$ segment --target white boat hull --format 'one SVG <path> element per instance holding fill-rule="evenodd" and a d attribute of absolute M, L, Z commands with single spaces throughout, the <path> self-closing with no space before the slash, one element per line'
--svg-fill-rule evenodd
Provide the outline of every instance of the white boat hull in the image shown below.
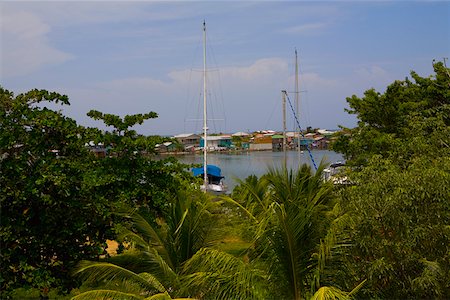
<path fill-rule="evenodd" d="M 221 184 L 207 184 L 206 188 L 205 189 L 205 185 L 201 185 L 201 190 L 204 191 L 211 192 L 217 194 L 225 194 L 227 191 L 227 189 L 225 185 Z"/>

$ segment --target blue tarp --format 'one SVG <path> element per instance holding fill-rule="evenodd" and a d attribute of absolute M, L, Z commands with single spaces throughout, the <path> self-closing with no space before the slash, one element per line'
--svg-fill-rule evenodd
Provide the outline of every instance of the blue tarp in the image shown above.
<path fill-rule="evenodd" d="M 213 176 L 218 177 L 222 177 L 223 179 L 223 176 L 221 176 L 221 169 L 218 167 L 214 165 L 207 165 L 207 174 Z M 204 171 L 203 166 L 201 167 L 192 169 L 193 175 L 196 176 L 203 175 L 204 173 Z"/>

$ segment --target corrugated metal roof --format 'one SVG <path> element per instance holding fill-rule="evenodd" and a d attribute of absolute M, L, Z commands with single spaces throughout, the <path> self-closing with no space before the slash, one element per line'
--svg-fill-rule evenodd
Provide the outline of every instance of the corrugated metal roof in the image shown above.
<path fill-rule="evenodd" d="M 199 137 L 199 135 L 192 133 L 187 133 L 183 134 L 179 134 L 174 136 L 174 138 L 185 138 L 193 136 L 195 137 Z"/>

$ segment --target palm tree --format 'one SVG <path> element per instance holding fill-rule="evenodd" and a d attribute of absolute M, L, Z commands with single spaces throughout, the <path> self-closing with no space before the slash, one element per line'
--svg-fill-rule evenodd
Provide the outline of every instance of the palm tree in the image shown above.
<path fill-rule="evenodd" d="M 323 162 L 314 174 L 309 166 L 303 165 L 296 172 L 284 169 L 280 170 L 270 169 L 268 173 L 260 179 L 250 178 L 242 182 L 238 193 L 234 195 L 241 199 L 242 205 L 256 226 L 255 235 L 255 249 L 253 254 L 256 258 L 260 258 L 268 264 L 269 283 L 272 287 L 272 291 L 281 298 L 292 299 L 301 299 L 311 294 L 308 290 L 314 278 L 314 261 L 311 256 L 316 252 L 321 239 L 326 234 L 329 222 L 326 217 L 328 211 L 332 209 L 331 184 L 323 181 L 322 173 L 325 166 Z"/>
<path fill-rule="evenodd" d="M 332 208 L 331 185 L 322 181 L 321 175 L 323 168 L 322 163 L 316 174 L 306 165 L 296 172 L 284 170 L 272 170 L 260 179 L 253 177 L 244 182 L 234 195 L 242 200 L 241 204 L 229 198 L 222 198 L 238 205 L 249 216 L 255 235 L 253 247 L 249 249 L 247 256 L 241 259 L 213 248 L 217 235 L 216 217 L 222 202 L 206 194 L 193 192 L 179 192 L 171 202 L 166 214 L 155 222 L 150 222 L 136 213 L 128 214 L 134 228 L 122 228 L 120 238 L 129 242 L 131 247 L 124 253 L 99 262 L 82 262 L 76 271 L 87 283 L 96 285 L 96 289 L 78 295 L 74 299 L 170 299 L 174 297 L 185 296 L 204 299 L 266 299 L 274 297 L 284 299 L 304 299 L 314 295 L 314 299 L 325 299 L 331 295 L 338 299 L 349 299 L 360 286 L 349 294 L 336 288 L 322 287 L 316 270 L 321 270 L 315 257 L 323 257 L 327 255 L 316 255 L 319 249 L 326 248 L 325 252 L 329 251 L 329 244 L 321 243 L 321 239 L 330 240 L 326 234 L 330 222 L 327 217 Z"/>
<path fill-rule="evenodd" d="M 198 298 L 229 298 L 242 299 L 255 298 L 256 292 L 252 292 L 248 284 L 258 282 L 259 274 L 241 260 L 228 254 L 207 247 L 213 245 L 219 230 L 215 229 L 216 214 L 222 202 L 205 193 L 180 191 L 170 204 L 167 214 L 156 222 L 150 222 L 135 212 L 127 214 L 133 225 L 132 229 L 121 227 L 119 239 L 130 243 L 130 248 L 123 253 L 99 262 L 81 262 L 75 272 L 84 279 L 85 283 L 95 285 L 96 289 L 78 295 L 73 299 L 170 299 L 182 295 L 194 296 Z M 245 277 L 236 276 L 240 271 Z"/>
<path fill-rule="evenodd" d="M 133 291 L 134 296 L 145 297 L 157 294 L 170 295 L 175 295 L 181 285 L 179 276 L 183 263 L 187 260 L 201 248 L 208 245 L 213 230 L 214 210 L 221 203 L 213 200 L 206 194 L 194 192 L 179 191 L 175 197 L 171 199 L 168 210 L 164 217 L 151 222 L 135 211 L 121 214 L 131 221 L 132 227 L 120 226 L 118 239 L 130 243 L 130 247 L 123 254 L 111 257 L 103 261 L 97 262 L 81 262 L 75 273 L 82 277 L 87 283 L 97 282 L 109 286 L 113 284 L 120 289 L 117 298 L 126 297 L 120 293 Z M 105 295 L 113 295 L 114 291 L 109 288 L 104 290 Z M 79 295 L 77 299 L 83 299 L 84 295 L 89 298 L 87 293 Z M 101 290 L 95 293 L 102 294 Z"/>

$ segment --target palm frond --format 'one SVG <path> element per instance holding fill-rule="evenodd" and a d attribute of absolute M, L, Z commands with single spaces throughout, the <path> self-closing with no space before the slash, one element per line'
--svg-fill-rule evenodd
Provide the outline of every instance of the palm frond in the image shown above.
<path fill-rule="evenodd" d="M 268 190 L 267 187 L 267 182 L 264 177 L 259 179 L 253 175 L 248 177 L 243 181 L 239 179 L 237 180 L 240 186 L 238 190 L 239 192 L 237 196 L 244 204 L 248 208 L 246 209 L 254 214 L 261 210 L 263 211 L 267 208 L 267 204 L 266 198 Z M 252 207 L 254 209 L 248 209 Z M 256 210 L 253 212 L 251 211 Z"/>
<path fill-rule="evenodd" d="M 145 300 L 196 300 L 193 298 L 173 298 L 167 293 L 162 293 L 154 295 L 153 295 L 144 299 Z"/>
<path fill-rule="evenodd" d="M 367 280 L 366 278 L 365 280 L 364 280 L 354 288 L 347 294 L 351 297 L 352 297 L 358 293 L 363 286 Z"/>
<path fill-rule="evenodd" d="M 144 299 L 145 300 L 196 300 L 193 298 L 172 298 L 166 291 L 165 293 L 161 293 L 153 295 Z"/>
<path fill-rule="evenodd" d="M 170 297 L 170 295 L 166 292 L 164 293 L 159 293 L 146 298 L 144 299 L 147 300 L 171 300 L 174 298 Z"/>
<path fill-rule="evenodd" d="M 264 273 L 258 269 L 229 254 L 216 250 L 204 248 L 198 251 L 184 266 L 184 293 L 194 295 L 201 297 L 219 299 L 238 299 L 261 298 L 267 291 L 264 286 Z"/>
<path fill-rule="evenodd" d="M 124 227 L 119 227 L 118 232 L 119 230 L 117 239 L 120 241 L 126 241 L 132 243 L 133 246 L 139 249 L 148 249 L 149 245 L 150 245 L 148 241 L 144 240 L 144 238 L 140 235 Z"/>
<path fill-rule="evenodd" d="M 316 271 L 314 267 L 315 261 L 310 259 L 320 239 L 326 232 L 329 222 L 327 215 L 328 211 L 332 209 L 330 205 L 332 186 L 322 180 L 322 172 L 326 165 L 322 163 L 315 174 L 310 166 L 304 164 L 297 171 L 271 168 L 264 178 L 265 182 L 264 191 L 256 190 L 257 180 L 250 180 L 241 184 L 241 194 L 246 196 L 245 209 L 255 210 L 255 206 L 264 206 L 257 214 L 253 214 L 256 220 L 255 240 L 256 252 L 260 251 L 258 256 L 269 262 L 269 273 L 278 286 L 285 286 L 285 297 L 298 299 L 304 296 L 308 282 L 312 277 L 310 273 Z"/>
<path fill-rule="evenodd" d="M 312 300 L 346 300 L 351 299 L 351 296 L 346 292 L 340 290 L 340 289 L 333 287 L 322 287 L 309 299 Z"/>
<path fill-rule="evenodd" d="M 142 287 L 143 290 L 156 290 L 163 293 L 166 290 L 159 280 L 149 274 L 141 275 L 124 268 L 111 263 L 101 262 L 82 261 L 78 266 L 74 274 L 83 277 L 86 282 L 110 281 L 120 281 L 118 282 L 130 281 Z"/>
<path fill-rule="evenodd" d="M 112 290 L 93 290 L 85 292 L 84 292 L 70 299 L 75 300 L 90 300 L 94 299 L 99 300 L 116 300 L 114 299 L 121 300 L 140 300 L 144 299 L 144 298 L 138 295 Z"/>
<path fill-rule="evenodd" d="M 222 199 L 226 202 L 231 203 L 231 204 L 236 206 L 248 216 L 252 221 L 257 222 L 257 221 L 256 217 L 252 214 L 252 212 L 235 200 L 228 196 L 221 196 L 221 200 Z"/>
<path fill-rule="evenodd" d="M 152 268 L 149 268 L 155 276 L 162 279 L 164 278 L 164 281 L 168 281 L 173 284 L 177 282 L 177 276 L 176 271 L 171 268 L 163 257 L 159 253 L 156 249 L 152 248 L 145 251 L 140 251 L 146 258 L 148 262 L 152 264 Z"/>
<path fill-rule="evenodd" d="M 158 229 L 153 227 L 144 217 L 137 213 L 134 213 L 129 216 L 132 218 L 133 224 L 136 228 L 141 236 L 145 238 L 155 246 L 162 257 L 164 257 L 165 261 L 173 268 L 174 266 L 170 256 L 165 247 L 164 241 L 164 237 L 160 233 Z"/>
<path fill-rule="evenodd" d="M 423 266 L 423 270 L 421 274 L 417 277 L 412 280 L 414 290 L 419 293 L 423 291 L 428 291 L 435 295 L 432 296 L 438 297 L 442 296 L 441 283 L 442 285 L 443 278 L 445 278 L 445 273 L 442 269 L 440 265 L 437 261 L 431 261 L 424 259 L 419 260 Z"/>

